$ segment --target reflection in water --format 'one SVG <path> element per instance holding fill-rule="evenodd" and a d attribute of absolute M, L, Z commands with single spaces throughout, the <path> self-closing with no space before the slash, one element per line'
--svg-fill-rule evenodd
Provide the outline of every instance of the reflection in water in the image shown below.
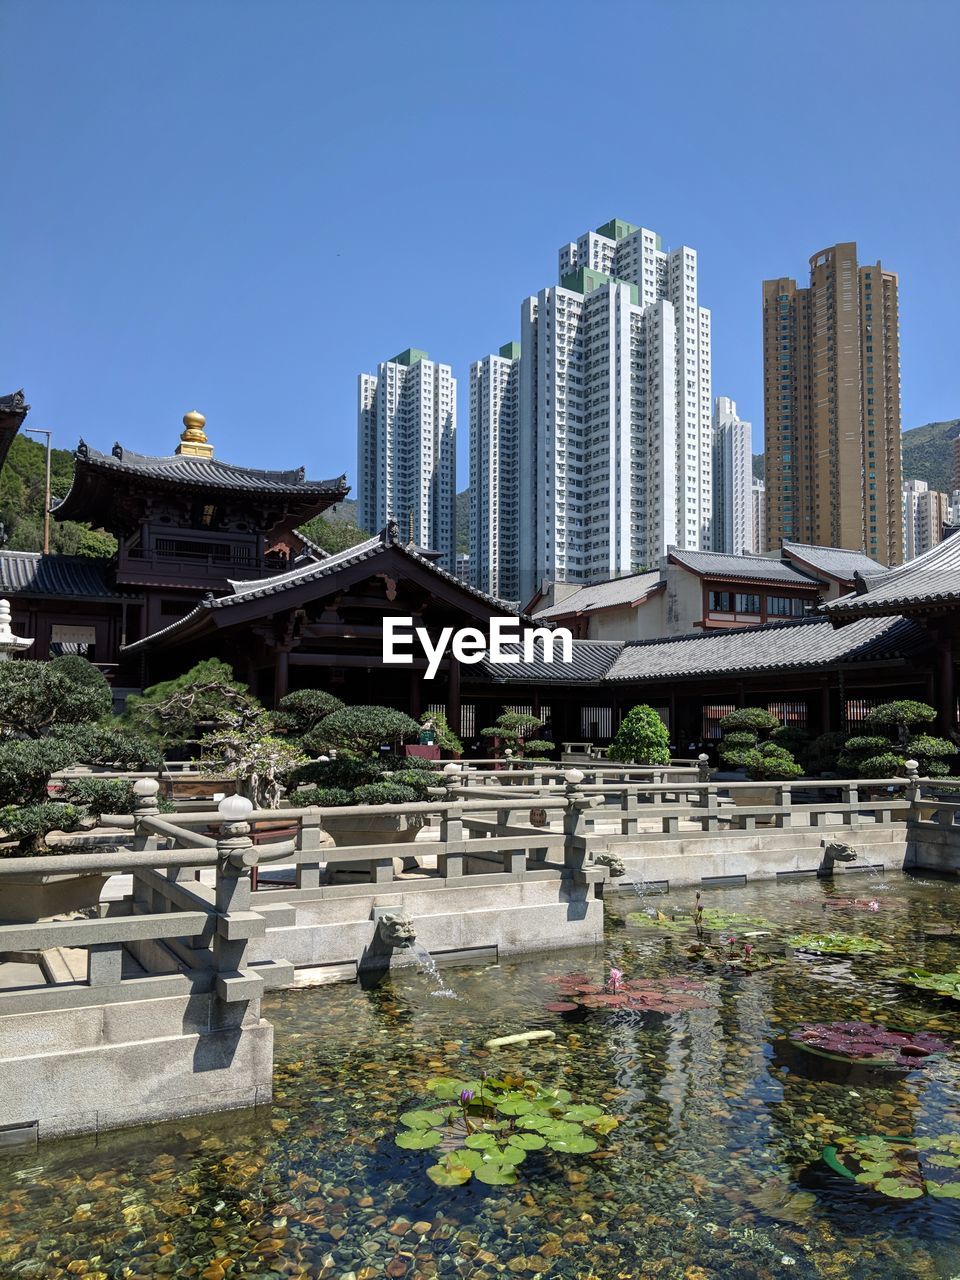
<path fill-rule="evenodd" d="M 930 1134 L 960 1130 L 960 1057 L 949 1056 L 924 1072 L 859 1089 L 794 1075 L 775 1056 L 775 1041 L 798 1022 L 846 1019 L 928 1029 L 957 1042 L 956 1007 L 889 982 L 882 970 L 900 962 L 953 970 L 960 962 L 958 942 L 923 934 L 930 923 L 960 922 L 960 899 L 952 886 L 890 876 L 879 912 L 821 909 L 833 886 L 811 883 L 717 891 L 711 900 L 724 911 L 764 917 L 784 930 L 843 929 L 891 941 L 894 953 L 837 958 L 803 956 L 756 974 L 701 973 L 709 1007 L 672 1014 L 594 1009 L 572 1021 L 544 1010 L 555 976 L 577 970 L 601 984 L 613 963 L 629 978 L 694 974 L 681 937 L 611 921 L 605 947 L 454 971 L 457 1000 L 432 1000 L 429 976 L 408 968 L 385 975 L 375 985 L 310 988 L 271 996 L 264 1009 L 277 1028 L 274 1106 L 64 1142 L 0 1161 L 0 1277 L 189 1277 L 326 1278 L 547 1276 L 607 1280 L 655 1275 L 674 1280 L 764 1280 L 785 1275 L 870 1280 L 960 1276 L 960 1207 L 945 1201 L 894 1203 L 827 1171 L 819 1150 L 840 1133 Z M 475 1076 L 480 1070 L 519 1072 L 570 1090 L 579 1101 L 600 1101 L 623 1119 L 592 1156 L 559 1160 L 533 1152 L 516 1187 L 437 1188 L 423 1175 L 430 1155 L 393 1146 L 397 1115 L 420 1102 L 431 1075 Z M 485 1040 L 543 1026 L 557 1037 L 487 1052 Z M 691 909 L 693 893 L 670 895 L 666 902 Z"/>

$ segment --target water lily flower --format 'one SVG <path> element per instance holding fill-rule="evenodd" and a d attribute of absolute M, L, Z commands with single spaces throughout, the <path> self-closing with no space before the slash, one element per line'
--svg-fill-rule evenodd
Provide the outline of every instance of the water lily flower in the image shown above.
<path fill-rule="evenodd" d="M 475 1096 L 474 1091 L 467 1089 L 463 1089 L 460 1094 L 460 1104 L 465 1108 L 472 1102 Z"/>
<path fill-rule="evenodd" d="M 753 948 L 752 944 L 744 944 L 744 953 L 745 957 L 749 959 L 752 953 Z"/>
<path fill-rule="evenodd" d="M 615 992 L 622 983 L 623 977 L 623 971 L 617 968 L 612 967 L 609 972 L 609 984 Z"/>
<path fill-rule="evenodd" d="M 880 907 L 879 902 L 875 900 L 871 900 L 868 904 L 869 911 L 879 911 Z"/>

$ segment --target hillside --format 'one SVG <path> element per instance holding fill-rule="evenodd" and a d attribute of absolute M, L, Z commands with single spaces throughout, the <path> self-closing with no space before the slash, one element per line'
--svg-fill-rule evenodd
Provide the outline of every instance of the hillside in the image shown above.
<path fill-rule="evenodd" d="M 924 479 L 931 488 L 947 493 L 953 491 L 953 441 L 960 437 L 960 418 L 930 423 L 904 431 L 902 435 L 902 473 L 904 479 Z M 753 476 L 764 479 L 764 454 L 754 454 L 753 459 Z"/>
<path fill-rule="evenodd" d="M 931 488 L 950 493 L 953 489 L 953 442 L 960 434 L 960 418 L 945 421 L 929 423 L 904 432 L 902 437 L 903 479 L 919 479 L 927 481 Z"/>
<path fill-rule="evenodd" d="M 456 552 L 466 552 L 469 548 L 469 490 L 464 490 L 456 495 Z M 347 525 L 356 530 L 356 514 L 357 502 L 353 499 L 347 498 L 317 518 L 336 526 Z M 338 550 L 350 545 L 350 541 L 344 541 L 345 536 L 341 530 L 336 530 L 332 538 L 317 536 L 316 521 L 311 521 L 305 528 L 306 532 L 328 550 Z M 355 540 L 358 541 L 367 535 L 358 530 Z"/>
<path fill-rule="evenodd" d="M 0 479 L 0 520 L 4 527 L 5 545 L 8 550 L 41 551 L 43 544 L 43 513 L 45 482 L 45 445 L 22 434 L 13 439 Z M 51 552 L 109 557 L 116 548 L 115 540 L 108 534 L 78 523 L 51 521 L 50 532 Z M 51 452 L 51 493 L 54 498 L 63 497 L 70 487 L 73 473 L 73 452 L 54 448 Z"/>

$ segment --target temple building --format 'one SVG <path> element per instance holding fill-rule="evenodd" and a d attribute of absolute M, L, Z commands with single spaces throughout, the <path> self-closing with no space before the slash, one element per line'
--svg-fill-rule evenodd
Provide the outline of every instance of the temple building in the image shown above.
<path fill-rule="evenodd" d="M 281 471 L 260 470 L 218 460 L 206 435 L 204 416 L 194 411 L 183 416 L 184 429 L 173 455 L 148 457 L 115 444 L 108 455 L 81 442 L 76 449 L 73 482 L 67 495 L 52 508 L 53 519 L 85 522 L 112 533 L 119 547 L 110 560 L 0 551 L 0 594 L 11 600 L 15 628 L 36 638 L 35 655 L 44 658 L 68 645 L 78 648 L 125 686 L 139 686 L 141 671 L 122 659 L 123 647 L 187 614 L 204 595 L 228 592 L 233 581 L 252 581 L 288 570 L 301 560 L 323 555 L 296 529 L 342 499 L 348 491 L 345 478 L 317 481 L 307 479 L 303 468 Z"/>

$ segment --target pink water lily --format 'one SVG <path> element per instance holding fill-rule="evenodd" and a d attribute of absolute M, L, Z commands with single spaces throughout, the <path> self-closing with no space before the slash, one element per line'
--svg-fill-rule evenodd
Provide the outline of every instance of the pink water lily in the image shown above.
<path fill-rule="evenodd" d="M 613 991 L 616 992 L 622 984 L 624 975 L 622 970 L 612 967 L 609 972 L 608 982 Z"/>

